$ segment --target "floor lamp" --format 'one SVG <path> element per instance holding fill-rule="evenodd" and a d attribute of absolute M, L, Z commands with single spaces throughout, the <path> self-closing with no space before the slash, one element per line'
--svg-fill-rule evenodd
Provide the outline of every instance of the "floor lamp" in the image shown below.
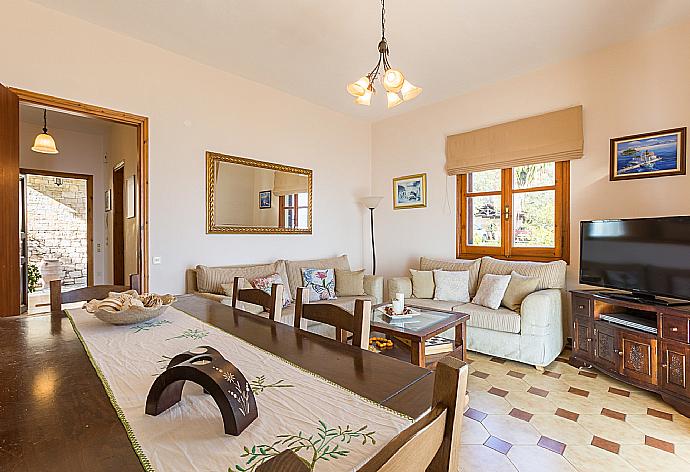
<path fill-rule="evenodd" d="M 372 256 L 373 268 L 372 275 L 376 275 L 376 255 L 375 250 L 374 227 L 374 210 L 379 204 L 383 197 L 379 196 L 369 196 L 361 199 L 362 205 L 369 209 L 370 213 L 371 234 Z"/>

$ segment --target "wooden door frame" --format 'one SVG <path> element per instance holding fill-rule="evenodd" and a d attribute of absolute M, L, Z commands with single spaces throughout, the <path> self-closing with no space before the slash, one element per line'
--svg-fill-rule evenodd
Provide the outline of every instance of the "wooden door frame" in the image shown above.
<path fill-rule="evenodd" d="M 147 117 L 105 108 L 16 88 L 9 87 L 10 91 L 17 95 L 20 103 L 24 102 L 57 109 L 74 112 L 89 116 L 103 119 L 111 122 L 135 126 L 137 130 L 137 137 L 139 157 L 137 169 L 139 183 L 138 190 L 139 195 L 137 213 L 139 217 L 139 243 L 138 266 L 142 292 L 148 292 L 149 286 L 149 220 L 148 216 L 149 186 L 148 176 L 149 168 L 148 164 L 149 154 L 148 148 L 149 136 L 149 122 Z"/>
<path fill-rule="evenodd" d="M 87 184 L 87 285 L 94 285 L 94 262 L 93 239 L 93 175 L 72 173 L 57 171 L 20 168 L 20 174 L 46 176 L 52 177 L 85 180 Z"/>

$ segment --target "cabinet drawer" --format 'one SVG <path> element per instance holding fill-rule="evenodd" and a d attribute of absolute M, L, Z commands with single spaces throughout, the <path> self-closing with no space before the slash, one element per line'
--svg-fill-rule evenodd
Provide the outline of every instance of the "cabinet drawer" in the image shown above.
<path fill-rule="evenodd" d="M 572 298 L 572 310 L 574 315 L 581 316 L 589 317 L 591 312 L 590 307 L 591 303 L 591 299 L 575 295 Z"/>
<path fill-rule="evenodd" d="M 662 317 L 662 328 L 661 330 L 662 338 L 673 340 L 685 343 L 690 343 L 689 334 L 689 325 L 690 319 L 686 318 L 663 314 Z"/>

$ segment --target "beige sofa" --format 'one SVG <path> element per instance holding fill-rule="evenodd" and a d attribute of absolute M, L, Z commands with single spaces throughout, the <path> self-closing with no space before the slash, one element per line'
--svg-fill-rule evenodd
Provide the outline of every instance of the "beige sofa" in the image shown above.
<path fill-rule="evenodd" d="M 509 275 L 512 271 L 539 279 L 537 290 L 523 300 L 519 314 L 502 306 L 495 310 L 474 304 L 413 298 L 412 280 L 408 277 L 391 278 L 388 282 L 389 299 L 393 299 L 396 293 L 404 293 L 410 304 L 461 312 L 471 314 L 467 324 L 467 348 L 473 351 L 526 363 L 540 368 L 549 364 L 561 353 L 564 346 L 564 311 L 566 262 L 562 261 L 545 263 L 505 261 L 489 257 L 473 260 L 440 261 L 421 257 L 419 270 L 440 269 L 454 271 L 469 270 L 469 284 L 470 300 L 474 295 L 484 274 Z M 445 335 L 452 336 L 452 332 Z"/>
<path fill-rule="evenodd" d="M 313 268 L 324 269 L 329 268 L 350 270 L 350 265 L 346 254 L 338 257 L 310 260 L 293 261 L 281 260 L 266 264 L 259 264 L 211 267 L 199 265 L 195 268 L 186 270 L 186 293 L 192 293 L 230 305 L 232 299 L 225 294 L 222 284 L 232 284 L 235 276 L 242 277 L 248 280 L 276 273 L 280 274 L 285 286 L 284 291 L 290 294 L 293 303 L 282 309 L 280 322 L 293 325 L 296 292 L 298 287 L 303 286 L 301 268 Z M 329 300 L 315 303 L 331 303 L 352 311 L 355 299 L 364 299 L 369 300 L 374 304 L 383 302 L 383 277 L 368 275 L 364 275 L 364 282 L 365 296 L 340 296 L 335 300 Z M 310 320 L 307 325 L 308 330 L 316 333 L 333 337 L 335 332 L 332 328 Z M 242 309 L 267 317 L 267 313 L 255 305 L 243 304 Z"/>

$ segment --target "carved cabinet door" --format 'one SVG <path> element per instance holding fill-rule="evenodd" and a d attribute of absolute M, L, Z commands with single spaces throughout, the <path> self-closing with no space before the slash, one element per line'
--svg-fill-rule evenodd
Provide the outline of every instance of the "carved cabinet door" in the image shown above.
<path fill-rule="evenodd" d="M 618 368 L 619 357 L 618 352 L 618 345 L 616 337 L 616 330 L 609 324 L 605 322 L 600 322 L 596 321 L 594 325 L 594 360 L 596 365 L 602 368 L 614 371 Z"/>
<path fill-rule="evenodd" d="M 594 344 L 593 333 L 593 325 L 591 319 L 577 316 L 574 318 L 573 343 L 573 354 L 578 357 L 592 360 L 594 351 L 593 348 Z"/>
<path fill-rule="evenodd" d="M 689 366 L 690 360 L 690 346 L 681 343 L 669 341 L 661 341 L 661 360 L 660 383 L 663 389 L 675 393 L 685 396 L 690 395 L 690 383 L 686 375 L 690 372 Z"/>
<path fill-rule="evenodd" d="M 619 330 L 620 341 L 619 362 L 619 370 L 620 374 L 637 381 L 654 385 L 658 385 L 657 370 L 657 341 L 656 337 L 642 333 L 638 333 L 625 330 Z"/>

